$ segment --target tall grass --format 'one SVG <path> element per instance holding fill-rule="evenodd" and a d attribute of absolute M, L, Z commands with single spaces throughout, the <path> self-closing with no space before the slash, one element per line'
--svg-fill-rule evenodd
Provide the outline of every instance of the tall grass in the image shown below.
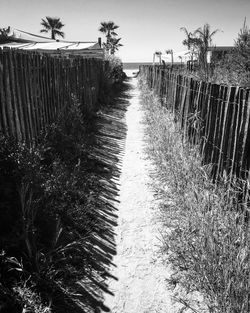
<path fill-rule="evenodd" d="M 111 186 L 107 191 L 101 172 L 110 177 L 113 168 L 107 169 L 105 150 L 101 145 L 99 134 L 101 125 L 106 123 L 104 110 L 112 110 L 116 103 L 114 99 L 124 91 L 122 65 L 120 60 L 114 58 L 105 63 L 104 80 L 99 92 L 98 105 L 92 110 L 86 110 L 86 105 L 81 103 L 73 93 L 66 111 L 61 112 L 54 123 L 47 126 L 36 140 L 36 144 L 32 147 L 0 133 L 0 312 L 34 312 L 38 313 L 53 312 L 61 313 L 90 311 L 102 302 L 98 297 L 104 287 L 99 281 L 103 281 L 105 263 L 110 262 L 96 247 L 97 237 L 101 233 L 106 235 L 108 219 L 100 218 L 109 204 L 104 195 L 112 190 Z M 103 251 L 106 248 L 102 241 Z M 89 280 L 94 281 L 90 285 Z"/>
<path fill-rule="evenodd" d="M 235 203 L 238 196 L 237 186 L 228 187 L 227 182 L 222 182 L 218 187 L 211 182 L 209 174 L 210 170 L 209 166 L 203 166 L 197 148 L 186 142 L 178 124 L 174 122 L 174 117 L 148 88 L 141 77 L 140 85 L 141 91 L 141 102 L 145 111 L 145 117 L 148 145 L 148 154 L 155 164 L 157 171 L 157 182 L 154 186 L 161 201 L 160 212 L 163 221 L 162 248 L 162 257 L 170 263 L 174 273 L 168 283 L 176 292 L 175 299 L 183 304 L 183 312 L 188 309 L 194 312 L 233 313 L 246 313 L 250 311 L 250 228 L 239 208 L 243 205 Z M 199 293 L 201 297 L 193 297 Z"/>
<path fill-rule="evenodd" d="M 88 152 L 91 148 L 93 131 L 91 124 L 94 120 L 88 116 L 84 116 L 77 99 L 73 99 L 66 118 L 60 115 L 57 122 L 47 127 L 36 146 L 31 148 L 18 142 L 12 138 L 0 137 L 0 191 L 1 195 L 0 214 L 0 267 L 0 307 L 6 307 L 7 312 L 11 312 L 11 306 L 15 312 L 64 312 L 75 311 L 75 305 L 66 299 L 71 298 L 72 286 L 88 269 L 86 250 L 86 240 L 90 232 L 94 229 L 97 222 L 92 202 L 90 200 L 90 190 L 96 183 L 95 174 L 90 171 L 88 161 Z"/>

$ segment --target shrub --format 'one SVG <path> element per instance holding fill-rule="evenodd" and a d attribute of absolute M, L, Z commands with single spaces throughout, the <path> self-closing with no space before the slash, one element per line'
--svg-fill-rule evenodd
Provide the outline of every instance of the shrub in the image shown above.
<path fill-rule="evenodd" d="M 239 56 L 237 54 L 233 53 L 228 55 L 223 59 L 215 64 L 211 74 L 210 81 L 213 83 L 229 85 L 244 87 L 250 87 L 250 75 L 249 70 L 246 69 L 243 64 L 240 64 Z"/>
<path fill-rule="evenodd" d="M 122 61 L 117 57 L 113 55 L 106 54 L 105 56 L 105 60 L 109 62 L 109 68 L 108 70 L 109 76 L 113 83 L 121 83 L 125 78 L 125 73 L 123 72 L 123 68 Z"/>

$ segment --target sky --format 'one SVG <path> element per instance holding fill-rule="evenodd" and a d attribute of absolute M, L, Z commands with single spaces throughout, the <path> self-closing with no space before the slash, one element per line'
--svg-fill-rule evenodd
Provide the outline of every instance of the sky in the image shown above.
<path fill-rule="evenodd" d="M 0 28 L 9 26 L 39 35 L 41 27 L 40 25 L 41 19 L 47 16 L 60 17 L 64 24 L 65 40 L 80 41 L 96 41 L 98 37 L 106 38 L 98 31 L 101 22 L 111 20 L 120 26 L 117 31 L 123 45 L 118 54 L 123 62 L 152 62 L 153 54 L 156 50 L 164 51 L 172 48 L 175 53 L 187 49 L 181 44 L 185 37 L 184 33 L 179 28 L 186 27 L 189 31 L 193 31 L 206 23 L 210 24 L 212 30 L 218 29 L 220 30 L 214 37 L 213 43 L 218 46 L 233 45 L 239 31 L 243 24 L 245 16 L 247 19 L 247 23 L 250 27 L 250 0 L 0 0 Z"/>

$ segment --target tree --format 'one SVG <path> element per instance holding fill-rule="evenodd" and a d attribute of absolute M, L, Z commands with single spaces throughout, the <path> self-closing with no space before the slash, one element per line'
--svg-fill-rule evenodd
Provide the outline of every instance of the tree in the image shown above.
<path fill-rule="evenodd" d="M 101 25 L 99 29 L 100 32 L 104 33 L 107 39 L 107 43 L 106 41 L 107 44 L 109 40 L 112 36 L 117 36 L 117 33 L 114 31 L 120 27 L 113 22 L 111 21 L 107 22 L 101 22 Z"/>
<path fill-rule="evenodd" d="M 104 34 L 105 34 L 106 38 L 106 42 L 104 45 L 105 50 L 109 53 L 112 54 L 113 54 L 118 50 L 120 46 L 123 46 L 120 43 L 121 38 L 116 38 L 117 34 L 117 33 L 114 31 L 120 27 L 113 22 L 111 21 L 108 22 L 102 22 L 100 28 L 99 26 L 99 31 Z"/>
<path fill-rule="evenodd" d="M 225 54 L 222 59 L 218 60 L 215 64 L 214 67 L 212 80 L 217 83 L 221 84 L 221 83 L 229 85 L 235 85 L 243 87 L 250 87 L 250 75 L 249 77 L 250 69 L 250 30 L 246 23 L 246 18 L 235 41 L 234 42 L 234 46 L 231 52 Z"/>
<path fill-rule="evenodd" d="M 6 28 L 0 28 L 0 43 L 4 43 L 8 41 L 8 36 L 10 33 L 10 27 Z"/>
<path fill-rule="evenodd" d="M 183 42 L 183 45 L 187 46 L 188 50 L 190 50 L 192 46 L 192 40 L 194 36 L 193 33 L 188 31 L 186 27 L 181 27 L 180 30 L 184 31 L 184 32 L 186 36 L 187 37 L 183 40 L 182 44 Z"/>
<path fill-rule="evenodd" d="M 42 32 L 46 32 L 44 33 L 51 32 L 51 39 L 55 39 L 57 35 L 63 38 L 65 37 L 65 33 L 61 31 L 62 27 L 63 27 L 66 25 L 61 22 L 60 18 L 52 17 L 48 17 L 47 15 L 46 19 L 42 19 L 42 20 L 41 24 L 44 28 L 39 31 Z"/>
<path fill-rule="evenodd" d="M 189 51 L 190 49 L 191 55 L 191 62 L 193 62 L 193 58 L 196 53 L 198 56 L 198 51 L 201 44 L 201 39 L 196 37 L 194 33 L 188 31 L 187 28 L 183 27 L 181 27 L 180 30 L 184 31 L 186 37 L 182 42 L 185 47 L 186 45 Z"/>
<path fill-rule="evenodd" d="M 119 43 L 121 39 L 122 38 L 119 38 L 111 37 L 109 43 L 109 48 L 108 48 L 110 52 L 111 55 L 115 54 L 115 52 L 119 50 L 119 47 L 123 46 L 123 45 Z"/>
<path fill-rule="evenodd" d="M 219 29 L 212 31 L 210 26 L 207 22 L 203 27 L 201 27 L 196 30 L 195 30 L 194 34 L 199 41 L 198 43 L 199 55 L 199 61 L 200 65 L 205 71 L 206 72 L 208 71 L 207 62 L 207 55 L 208 49 L 211 45 L 212 43 L 212 39 L 214 36 L 219 30 Z"/>
<path fill-rule="evenodd" d="M 250 71 L 250 30 L 247 25 L 246 22 L 246 18 L 245 18 L 243 26 L 238 35 L 238 37 L 235 41 L 235 47 L 233 53 L 235 57 L 235 61 L 239 64 L 242 69 L 246 71 Z"/>

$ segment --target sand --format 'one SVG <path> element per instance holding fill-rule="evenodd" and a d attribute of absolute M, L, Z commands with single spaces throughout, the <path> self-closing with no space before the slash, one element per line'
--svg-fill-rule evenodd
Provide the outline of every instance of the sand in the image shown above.
<path fill-rule="evenodd" d="M 136 77 L 131 80 L 133 88 L 131 92 L 132 97 L 126 115 L 126 121 L 128 129 L 125 147 L 125 152 L 122 162 L 122 169 L 120 179 L 120 191 L 118 209 L 118 225 L 115 230 L 116 234 L 116 246 L 117 252 L 112 261 L 114 265 L 108 270 L 116 279 L 110 278 L 107 282 L 108 288 L 115 296 L 106 294 L 104 304 L 114 313 L 173 313 L 178 312 L 177 307 L 172 303 L 171 299 L 172 293 L 166 288 L 166 279 L 170 274 L 170 270 L 163 264 L 158 256 L 160 244 L 160 232 L 161 224 L 158 217 L 157 210 L 157 203 L 153 195 L 153 191 L 150 187 L 150 181 L 149 172 L 153 170 L 151 162 L 147 158 L 145 150 L 146 143 L 144 138 L 143 112 L 140 103 Z"/>

